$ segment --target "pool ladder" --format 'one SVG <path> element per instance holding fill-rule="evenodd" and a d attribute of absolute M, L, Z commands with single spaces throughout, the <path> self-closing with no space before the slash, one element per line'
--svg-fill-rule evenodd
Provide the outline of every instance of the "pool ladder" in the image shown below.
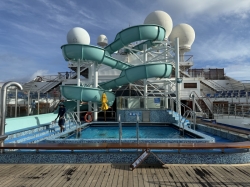
<path fill-rule="evenodd" d="M 190 114 L 191 117 L 191 119 L 190 123 L 192 122 L 194 126 L 194 131 L 195 129 L 196 119 L 195 112 L 191 110 L 187 110 L 183 115 L 181 119 L 180 117 L 180 123 L 179 127 L 180 131 L 181 131 L 183 132 L 183 136 L 184 138 L 184 127 L 186 120 L 187 122 L 187 118 Z M 181 126 L 182 124 L 182 129 L 181 128 L 180 124 Z"/>
<path fill-rule="evenodd" d="M 122 141 L 122 126 L 120 114 L 119 114 L 118 118 L 119 126 L 119 142 L 121 145 Z M 136 126 L 136 130 L 137 144 L 139 144 L 139 117 L 137 114 Z M 120 150 L 121 152 L 121 149 Z"/>

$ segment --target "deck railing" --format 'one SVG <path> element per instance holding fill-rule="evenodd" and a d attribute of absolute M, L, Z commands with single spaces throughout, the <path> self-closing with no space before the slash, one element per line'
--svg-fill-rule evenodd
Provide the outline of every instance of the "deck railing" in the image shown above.
<path fill-rule="evenodd" d="M 0 149 L 2 150 L 7 149 L 15 150 L 20 149 L 25 149 L 36 150 L 36 152 L 39 152 L 39 150 L 71 150 L 72 152 L 75 150 L 98 150 L 121 149 L 134 149 L 149 150 L 153 149 L 160 150 L 171 150 L 175 149 L 180 151 L 181 150 L 185 150 L 210 149 L 220 149 L 223 154 L 225 149 L 248 149 L 245 151 L 249 151 L 250 145 L 250 141 L 246 141 L 244 142 L 222 143 L 80 143 L 82 144 L 74 143 L 67 144 L 55 143 L 51 144 L 47 143 L 27 144 L 18 143 L 20 144 L 13 143 L 5 144 L 4 143 L 0 145 Z"/>

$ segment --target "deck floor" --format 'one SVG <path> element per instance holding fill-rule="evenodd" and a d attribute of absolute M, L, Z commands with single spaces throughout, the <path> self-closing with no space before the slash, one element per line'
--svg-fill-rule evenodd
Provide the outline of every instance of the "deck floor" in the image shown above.
<path fill-rule="evenodd" d="M 213 187 L 217 186 L 230 187 L 239 186 L 250 187 L 250 164 L 238 165 L 169 165 L 165 168 L 154 165 L 147 165 L 141 166 L 132 171 L 129 169 L 129 165 L 115 164 L 0 164 L 0 179 L 1 183 L 0 186 L 9 187 L 40 187 L 47 186 L 60 187 L 65 186 L 69 187 L 73 186 L 96 187 L 104 186 L 109 187 L 113 186 L 116 187 L 135 187 L 139 186 L 152 187 L 174 186 L 181 187 Z"/>

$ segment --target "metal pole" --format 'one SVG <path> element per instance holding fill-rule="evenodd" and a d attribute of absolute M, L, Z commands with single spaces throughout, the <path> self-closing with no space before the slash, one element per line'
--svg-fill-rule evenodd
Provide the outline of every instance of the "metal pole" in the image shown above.
<path fill-rule="evenodd" d="M 77 69 L 77 86 L 80 86 L 80 59 L 78 60 Z M 79 123 L 80 117 L 80 100 L 77 100 L 77 117 Z"/>
<path fill-rule="evenodd" d="M 46 113 L 49 113 L 48 104 L 48 91 L 46 94 Z"/>
<path fill-rule="evenodd" d="M 168 88 L 167 90 L 168 86 L 166 82 L 164 84 L 164 89 L 165 103 L 165 109 L 168 109 Z"/>
<path fill-rule="evenodd" d="M 136 132 L 137 140 L 137 144 L 139 144 L 139 116 L 137 113 L 137 117 L 136 128 Z"/>
<path fill-rule="evenodd" d="M 248 98 L 249 100 L 248 92 L 246 92 L 246 102 L 248 105 Z"/>
<path fill-rule="evenodd" d="M 1 114 L 0 118 L 1 116 L 0 125 L 0 135 L 4 135 L 5 131 L 5 122 L 6 106 L 6 98 L 7 88 L 10 86 L 15 86 L 19 89 L 21 90 L 23 89 L 21 85 L 22 84 L 18 84 L 20 83 L 9 81 L 11 82 L 7 82 L 3 84 L 1 91 Z"/>
<path fill-rule="evenodd" d="M 235 119 L 236 117 L 236 103 L 235 105 Z"/>
<path fill-rule="evenodd" d="M 89 77 L 88 75 L 89 79 L 89 84 L 93 85 L 92 70 L 93 72 L 93 66 L 92 64 L 89 68 Z M 88 103 L 88 111 L 92 111 L 92 103 L 90 100 Z M 89 117 L 90 119 L 90 116 Z"/>
<path fill-rule="evenodd" d="M 97 65 L 98 65 L 96 61 L 94 64 L 94 88 L 97 88 L 98 86 L 98 70 Z M 97 116 L 98 112 L 97 114 L 98 109 L 97 106 L 97 102 L 94 102 L 94 121 L 97 121 Z"/>
<path fill-rule="evenodd" d="M 120 113 L 118 118 L 119 124 L 119 142 L 121 145 L 122 137 L 122 126 L 120 117 Z"/>
<path fill-rule="evenodd" d="M 192 96 L 192 107 L 193 111 L 194 125 L 194 129 L 195 131 L 196 119 L 196 115 L 195 102 L 195 98 L 194 94 L 190 95 Z"/>
<path fill-rule="evenodd" d="M 39 99 L 40 101 L 40 92 L 37 92 L 38 96 L 38 100 L 37 109 L 37 113 L 39 116 L 40 110 L 40 104 Z"/>
<path fill-rule="evenodd" d="M 180 86 L 178 82 L 179 76 L 179 38 L 177 38 L 179 37 L 175 38 L 175 76 L 176 92 L 176 110 L 177 114 L 181 115 L 180 114 L 180 94 L 179 89 L 180 91 Z M 180 125 L 180 117 L 179 115 L 178 126 Z"/>
<path fill-rule="evenodd" d="M 17 111 L 18 97 L 18 89 L 16 89 L 15 92 L 15 117 L 17 117 Z"/>
<path fill-rule="evenodd" d="M 27 116 L 29 116 L 30 112 L 29 114 L 30 104 L 30 91 L 28 91 L 27 98 Z"/>
<path fill-rule="evenodd" d="M 148 89 L 147 84 L 147 79 L 144 79 L 144 107 L 146 110 L 147 106 L 147 93 Z M 145 44 L 144 43 L 143 48 L 144 55 L 143 58 L 144 56 L 143 61 L 145 65 L 147 61 L 147 51 L 146 53 L 147 48 L 147 44 Z"/>

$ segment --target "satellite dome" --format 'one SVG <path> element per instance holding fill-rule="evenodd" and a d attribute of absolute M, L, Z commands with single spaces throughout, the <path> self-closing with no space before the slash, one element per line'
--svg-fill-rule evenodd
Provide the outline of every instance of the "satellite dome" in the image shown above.
<path fill-rule="evenodd" d="M 90 43 L 90 37 L 88 33 L 85 29 L 78 27 L 74 27 L 76 28 L 72 28 L 68 33 L 67 36 L 67 40 L 68 44 L 82 44 L 89 45 Z"/>
<path fill-rule="evenodd" d="M 195 32 L 193 28 L 189 25 L 187 24 L 183 24 L 183 23 L 174 27 L 169 37 L 170 41 L 171 41 L 173 46 L 174 46 L 175 38 L 179 37 L 179 49 L 182 51 L 186 52 L 190 50 L 195 38 Z"/>
<path fill-rule="evenodd" d="M 100 35 L 97 40 L 97 44 L 102 47 L 104 47 L 108 45 L 108 40 L 106 36 L 104 35 Z"/>
<path fill-rule="evenodd" d="M 160 10 L 156 11 L 155 11 L 149 14 L 144 21 L 144 24 L 154 24 L 162 26 L 166 31 L 165 38 L 169 38 L 168 37 L 171 32 L 173 27 L 173 23 L 171 18 L 166 12 L 162 11 L 158 11 Z"/>

